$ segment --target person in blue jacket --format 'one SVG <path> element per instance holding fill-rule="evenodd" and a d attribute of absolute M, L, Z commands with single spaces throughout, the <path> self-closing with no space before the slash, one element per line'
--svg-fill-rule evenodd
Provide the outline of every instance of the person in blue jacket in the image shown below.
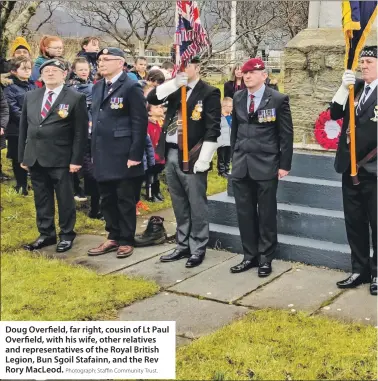
<path fill-rule="evenodd" d="M 27 184 L 27 171 L 21 168 L 18 158 L 19 125 L 21 113 L 25 95 L 29 91 L 34 90 L 36 87 L 33 81 L 29 80 L 32 70 L 32 61 L 30 57 L 25 56 L 10 60 L 10 69 L 11 75 L 9 78 L 13 83 L 4 88 L 4 94 L 7 100 L 9 107 L 9 113 L 10 117 L 5 132 L 8 143 L 7 159 L 8 158 L 12 159 L 12 166 L 16 182 L 15 189 L 17 193 L 21 192 L 24 196 L 28 195 Z"/>

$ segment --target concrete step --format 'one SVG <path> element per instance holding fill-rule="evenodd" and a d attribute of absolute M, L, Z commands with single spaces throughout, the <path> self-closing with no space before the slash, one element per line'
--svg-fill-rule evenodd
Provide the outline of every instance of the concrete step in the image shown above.
<path fill-rule="evenodd" d="M 277 258 L 291 261 L 295 261 L 317 266 L 325 266 L 329 268 L 338 269 L 346 271 L 350 271 L 351 267 L 350 250 L 349 246 L 344 244 L 338 244 L 333 242 L 316 240 L 288 235 L 279 234 L 278 239 L 279 243 L 277 251 Z M 243 253 L 243 251 L 238 228 L 234 227 L 215 224 L 210 224 L 210 237 L 209 246 L 219 249 L 239 253 Z"/>
<path fill-rule="evenodd" d="M 278 212 L 277 217 L 278 233 L 282 234 L 326 241 L 330 241 L 341 244 L 348 244 L 346 235 L 343 212 L 339 211 L 307 207 L 303 206 L 278 203 Z M 227 195 L 228 193 L 225 192 L 209 197 L 209 221 L 214 224 L 238 227 L 237 215 L 234 198 Z"/>
<path fill-rule="evenodd" d="M 299 205 L 307 207 L 343 211 L 341 182 L 337 181 L 326 180 L 305 178 L 306 177 L 285 176 L 279 183 L 277 195 L 277 202 L 282 203 Z"/>

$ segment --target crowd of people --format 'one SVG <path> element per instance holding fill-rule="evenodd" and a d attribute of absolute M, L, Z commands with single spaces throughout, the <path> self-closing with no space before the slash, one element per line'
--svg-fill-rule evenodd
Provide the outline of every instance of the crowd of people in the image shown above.
<path fill-rule="evenodd" d="M 231 80 L 225 83 L 223 100 L 220 90 L 201 79 L 201 59 L 193 56 L 184 70 L 171 79 L 174 66 L 169 60 L 160 67 L 148 67 L 146 57 L 137 57 L 132 68 L 127 65 L 124 52 L 116 47 L 101 47 L 98 37 L 87 37 L 82 41 L 81 49 L 72 63 L 64 59 L 64 43 L 58 36 L 44 36 L 40 42 L 40 54 L 34 62 L 30 46 L 24 38 L 18 37 L 12 44 L 10 50 L 11 60 L 1 60 L 2 83 L 1 100 L 1 148 L 5 147 L 4 136 L 8 146 L 7 156 L 11 161 L 16 181 L 15 190 L 25 197 L 28 193 L 28 172 L 31 178 L 37 215 L 37 225 L 40 235 L 34 242 L 23 246 L 31 251 L 58 243 L 54 219 L 54 193 L 58 203 L 60 232 L 57 252 L 71 250 L 75 236 L 74 228 L 76 219 L 75 200 L 84 201 L 91 196 L 90 218 L 105 219 L 105 228 L 109 234 L 106 241 L 88 251 L 88 255 L 95 256 L 115 251 L 118 258 L 125 258 L 133 254 L 134 247 L 162 243 L 166 239 L 162 217 L 152 216 L 143 235 L 135 237 L 137 214 L 144 182 L 146 201 L 162 202 L 161 175 L 164 170 L 177 224 L 176 249 L 160 258 L 163 263 L 187 258 L 186 267 L 194 267 L 203 263 L 209 238 L 207 183 L 213 157 L 216 151 L 218 176 L 229 177 L 232 159 L 232 182 L 244 258 L 229 271 L 239 273 L 258 266 L 258 277 L 270 276 L 277 246 L 277 206 L 276 195 L 279 180 L 290 174 L 293 151 L 293 126 L 288 96 L 279 92 L 275 81 L 270 79 L 263 61 L 256 57 L 234 66 Z M 331 106 L 332 119 L 345 118 L 335 163 L 336 171 L 343 173 L 342 184 L 346 228 L 352 255 L 352 276 L 336 284 L 341 288 L 352 288 L 369 281 L 371 295 L 377 295 L 377 163 L 376 159 L 377 85 L 377 46 L 362 50 L 360 61 L 363 80 L 356 80 L 354 72 L 346 71 Z M 360 182 L 358 186 L 352 185 L 350 174 L 349 141 L 349 108 L 345 106 L 351 85 L 355 85 L 356 95 L 357 156 Z M 186 86 L 188 162 L 183 156 L 182 106 L 182 86 Z M 372 232 L 373 254 L 370 258 L 369 228 Z"/>

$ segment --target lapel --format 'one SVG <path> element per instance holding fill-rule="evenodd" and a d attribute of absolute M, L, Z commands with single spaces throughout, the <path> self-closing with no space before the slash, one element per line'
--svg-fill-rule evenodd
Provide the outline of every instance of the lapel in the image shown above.
<path fill-rule="evenodd" d="M 54 112 L 56 105 L 57 105 L 64 99 L 67 89 L 67 88 L 64 84 L 63 88 L 53 104 L 52 105 L 49 111 L 44 119 L 43 120 L 41 116 L 42 123 L 43 122 Z M 42 108 L 42 103 L 41 106 Z M 46 88 L 45 89 L 46 91 Z"/>
<path fill-rule="evenodd" d="M 196 101 L 197 103 L 198 98 L 201 93 L 201 91 L 204 86 L 204 84 L 201 78 L 193 89 L 188 99 L 187 100 L 187 109 L 192 108 L 194 108 Z"/>
<path fill-rule="evenodd" d="M 105 95 L 102 101 L 102 104 L 110 97 L 114 94 L 119 87 L 122 86 L 123 83 L 127 75 L 125 72 L 123 72 L 116 82 L 111 86 L 111 92 Z M 105 90 L 105 88 L 104 90 L 106 80 L 105 82 L 105 79 L 101 87 L 102 93 L 103 95 Z"/>
<path fill-rule="evenodd" d="M 358 115 L 360 118 L 368 109 L 369 111 L 370 106 L 375 103 L 376 105 L 377 103 L 377 95 L 376 88 L 369 97 L 364 104 L 361 105 L 361 110 L 359 114 Z"/>
<path fill-rule="evenodd" d="M 238 102 L 239 106 L 239 111 L 241 106 L 241 116 L 242 116 L 244 120 L 248 121 L 248 112 L 247 107 L 248 91 L 247 89 L 243 89 L 242 92 L 240 102 Z"/>
<path fill-rule="evenodd" d="M 266 86 L 264 91 L 263 96 L 260 103 L 258 108 L 256 109 L 254 113 L 256 114 L 258 110 L 263 109 L 267 104 L 270 100 L 271 96 L 272 95 L 269 87 L 267 86 Z"/>

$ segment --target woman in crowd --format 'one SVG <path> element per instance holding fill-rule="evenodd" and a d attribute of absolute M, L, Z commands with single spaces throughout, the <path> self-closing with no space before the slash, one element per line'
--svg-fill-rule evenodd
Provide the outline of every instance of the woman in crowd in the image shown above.
<path fill-rule="evenodd" d="M 245 86 L 241 69 L 242 65 L 240 62 L 233 67 L 231 75 L 231 80 L 225 83 L 224 86 L 224 97 L 234 98 L 233 97 L 235 92 L 237 91 L 245 88 Z"/>
<path fill-rule="evenodd" d="M 9 77 L 13 83 L 4 88 L 4 94 L 7 100 L 9 107 L 9 122 L 6 129 L 6 137 L 8 141 L 8 145 L 7 158 L 11 158 L 14 175 L 16 180 L 15 189 L 17 193 L 21 192 L 24 196 L 28 195 L 27 186 L 27 171 L 21 168 L 18 157 L 19 123 L 24 99 L 26 92 L 36 89 L 34 82 L 30 80 L 30 78 L 32 71 L 32 61 L 30 57 L 26 56 L 21 56 L 10 61 L 10 70 L 11 76 Z"/>
<path fill-rule="evenodd" d="M 40 55 L 35 61 L 34 67 L 32 73 L 31 80 L 35 81 L 39 80 L 40 76 L 39 71 L 40 66 L 46 61 L 55 58 L 63 58 L 63 52 L 64 48 L 62 39 L 56 36 L 45 36 L 41 39 L 39 48 L 40 50 Z"/>

